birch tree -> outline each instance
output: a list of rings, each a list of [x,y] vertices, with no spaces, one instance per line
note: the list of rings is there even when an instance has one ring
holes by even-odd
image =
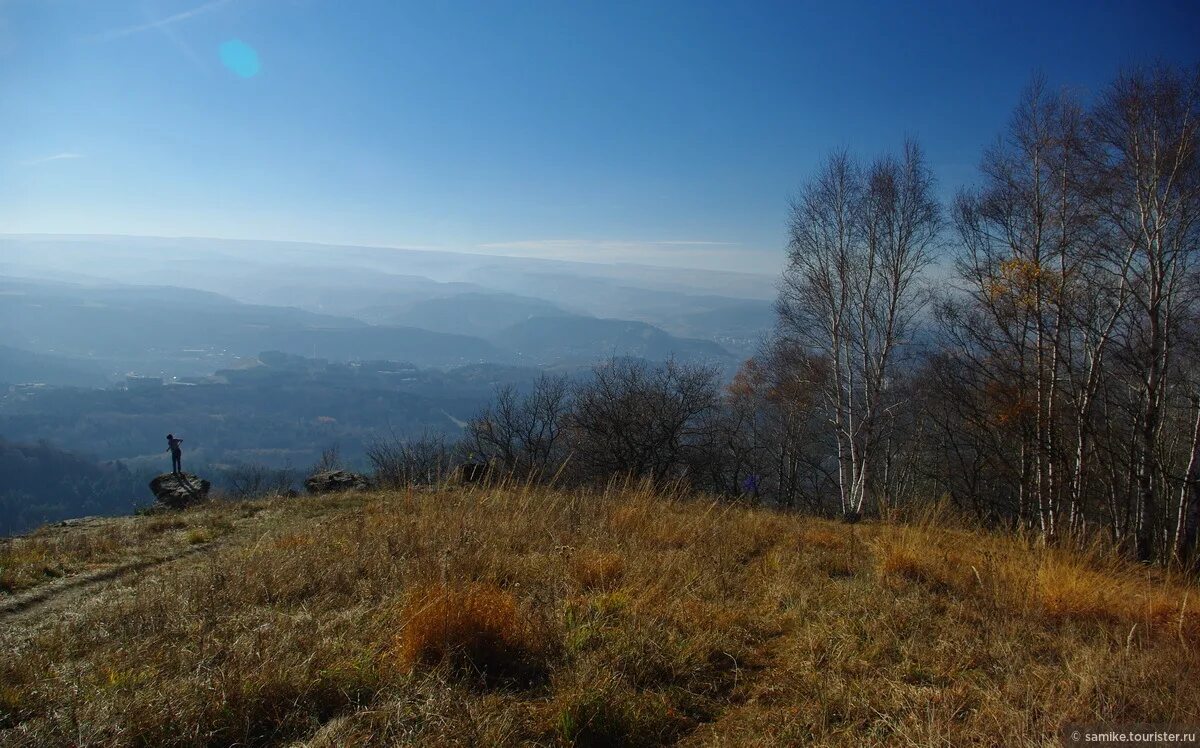
[[[789,344],[798,345],[810,355],[826,360],[831,372],[823,389],[824,406],[836,443],[838,502],[844,516],[861,515],[877,480],[887,409],[902,406],[894,400],[892,384],[901,347],[906,343],[926,299],[920,273],[928,266],[940,225],[939,205],[933,195],[933,178],[918,144],[909,140],[899,158],[881,157],[864,170],[846,152],[832,154],[815,178],[805,185],[792,205],[789,226],[789,264],[783,278],[777,307],[781,334]]]
[[[1130,447],[1130,483],[1135,486],[1136,548],[1139,559],[1148,560],[1167,551],[1170,541],[1166,478],[1160,460],[1160,442],[1167,419],[1181,336],[1196,313],[1196,262],[1200,247],[1200,163],[1197,152],[1197,128],[1200,123],[1200,75],[1157,69],[1123,74],[1105,93],[1090,117],[1090,132],[1099,150],[1099,173],[1105,191],[1098,204],[1116,240],[1124,246],[1130,259],[1123,270],[1123,281],[1129,289],[1132,306],[1123,334],[1123,357],[1136,398],[1135,429]],[[1176,517],[1177,529],[1192,510],[1185,500]]]
[[[1006,133],[983,157],[981,187],[959,193],[954,221],[962,244],[958,267],[963,296],[956,301],[972,311],[952,316],[960,328],[952,337],[964,362],[976,369],[976,379],[986,382],[992,396],[983,399],[983,407],[993,410],[999,426],[1012,430],[1018,444],[1018,520],[1051,539],[1058,535],[1063,517],[1077,514],[1077,483],[1086,465],[1087,424],[1101,359],[1115,315],[1087,306],[1108,298],[1089,283],[1106,279],[1094,257],[1093,222],[1086,199],[1081,111],[1069,98],[1048,93],[1043,82],[1036,79],[1025,91]],[[1063,410],[1073,412],[1073,427],[1063,423]],[[1094,324],[1102,316],[1108,323]]]

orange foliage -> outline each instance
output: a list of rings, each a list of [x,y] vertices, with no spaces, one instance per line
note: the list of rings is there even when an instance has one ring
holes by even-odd
[[[987,384],[986,393],[994,409],[998,424],[1002,426],[1013,425],[1034,414],[1037,406],[1014,384],[1004,384],[996,382]]]
[[[997,277],[985,283],[985,292],[992,301],[1009,300],[1018,308],[1030,309],[1036,306],[1039,292],[1057,294],[1062,288],[1062,277],[1059,272],[1046,268],[1039,263],[1032,260],[1015,257],[1000,261]]]

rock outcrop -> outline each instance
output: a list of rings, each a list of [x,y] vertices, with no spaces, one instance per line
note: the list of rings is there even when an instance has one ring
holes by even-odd
[[[150,490],[155,494],[157,506],[173,509],[181,509],[191,505],[205,501],[211,488],[211,483],[194,474],[188,473],[164,473],[155,477],[149,484]]]
[[[309,494],[320,494],[349,491],[364,491],[370,487],[370,482],[365,476],[345,470],[335,470],[315,473],[304,480],[304,485]]]

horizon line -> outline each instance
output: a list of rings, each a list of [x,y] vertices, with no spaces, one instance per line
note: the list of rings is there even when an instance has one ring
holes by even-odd
[[[6,232],[0,232],[0,238],[64,238],[71,239],[104,238],[149,239],[241,242],[289,244],[316,247],[385,250],[437,254],[467,255],[474,257],[519,259],[537,262],[613,266],[639,267],[673,271],[686,270],[740,276],[775,279],[777,275],[772,273],[735,270],[725,270],[703,267],[662,265],[624,261],[607,262],[578,259],[560,259],[526,255],[494,254],[457,249],[433,249],[425,247],[416,248],[399,245],[373,244],[331,243],[308,240],[247,238],[212,236],[180,235],[92,233]]]

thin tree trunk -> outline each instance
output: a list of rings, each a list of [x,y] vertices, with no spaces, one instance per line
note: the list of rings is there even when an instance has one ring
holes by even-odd
[[[1198,530],[1200,526],[1200,397],[1193,397],[1193,405],[1197,412],[1191,445],[1191,455],[1184,483],[1180,491],[1180,502],[1175,539],[1175,557],[1182,563],[1187,564],[1194,560]]]

